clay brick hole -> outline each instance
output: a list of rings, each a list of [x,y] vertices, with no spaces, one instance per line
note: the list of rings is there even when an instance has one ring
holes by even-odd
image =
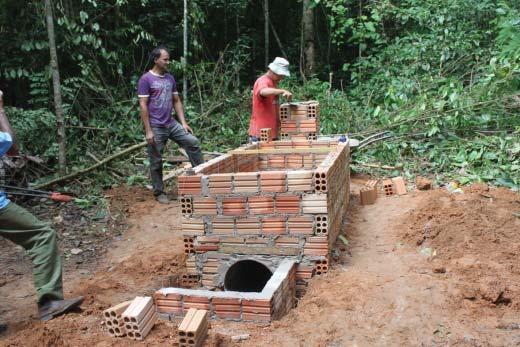
[[[253,260],[243,260],[237,262],[230,267],[225,276],[224,285],[226,291],[253,292],[261,292],[264,287],[271,277],[272,273],[265,265]]]

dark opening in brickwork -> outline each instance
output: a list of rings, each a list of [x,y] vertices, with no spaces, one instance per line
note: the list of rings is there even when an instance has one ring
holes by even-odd
[[[224,284],[225,290],[229,291],[252,292],[261,292],[267,282],[268,282],[272,275],[271,271],[264,265],[258,262],[251,260],[244,260],[236,263],[230,267],[225,276]]]

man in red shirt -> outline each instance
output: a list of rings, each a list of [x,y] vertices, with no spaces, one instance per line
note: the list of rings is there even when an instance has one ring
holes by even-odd
[[[253,92],[253,99],[252,114],[249,129],[249,138],[251,142],[255,142],[259,140],[260,136],[260,129],[265,128],[270,128],[273,139],[277,139],[278,135],[278,96],[281,95],[289,101],[292,99],[292,93],[284,89],[278,89],[277,84],[286,76],[290,76],[289,67],[289,62],[285,59],[277,56],[274,61],[268,66],[268,71],[257,79],[254,85]]]

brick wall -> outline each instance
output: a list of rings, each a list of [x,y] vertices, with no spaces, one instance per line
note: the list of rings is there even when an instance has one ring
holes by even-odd
[[[198,273],[205,280],[204,285],[209,288],[218,286],[219,279],[214,275],[210,276],[203,271],[206,258],[199,256],[209,252],[216,252],[232,254],[266,254],[274,256],[298,256],[302,262],[314,266],[316,262],[328,261],[329,250],[336,240],[348,204],[349,180],[349,148],[345,144],[332,141],[279,141],[246,146],[240,151],[231,152],[196,168],[196,174],[192,176],[180,176],[178,185],[183,218],[182,223],[185,242],[185,253],[194,255],[189,260],[197,265]],[[320,268],[318,273],[327,272],[328,266]],[[294,165],[296,156],[300,157],[298,166]],[[308,158],[308,168],[304,167],[304,158]],[[238,171],[246,167],[252,171]],[[292,150],[305,152],[292,154]],[[269,160],[277,157],[277,162]],[[287,153],[276,153],[280,150]]]
[[[164,288],[154,292],[154,299],[158,313],[170,317],[177,317],[185,315],[190,308],[202,309],[207,310],[212,317],[229,320],[261,321],[267,322],[278,319],[287,313],[295,304],[296,282],[296,262],[292,260],[283,260],[260,293],[248,293],[227,291],[223,292],[218,292],[206,290],[198,290],[179,288]]]

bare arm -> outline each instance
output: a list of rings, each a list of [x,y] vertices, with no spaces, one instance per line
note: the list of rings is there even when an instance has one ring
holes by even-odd
[[[1,90],[0,93],[0,131],[8,133],[11,137],[13,141],[13,145],[12,145],[10,150],[6,153],[9,155],[17,155],[18,153],[18,145],[17,143],[15,134],[5,113],[3,105],[3,94]]]
[[[267,87],[269,88],[265,88],[261,89],[259,94],[263,97],[272,96],[282,95],[284,97],[289,101],[293,100],[292,99],[292,93],[284,89],[273,88]]]
[[[188,132],[193,133],[192,129],[188,126],[187,122],[186,122],[184,113],[183,106],[181,99],[178,94],[173,94],[173,106],[180,122],[184,129]]]
[[[150,122],[149,120],[148,101],[148,97],[139,97],[140,112],[141,120],[142,120],[145,132],[145,137],[147,142],[152,145],[155,144],[153,132],[151,128]]]

